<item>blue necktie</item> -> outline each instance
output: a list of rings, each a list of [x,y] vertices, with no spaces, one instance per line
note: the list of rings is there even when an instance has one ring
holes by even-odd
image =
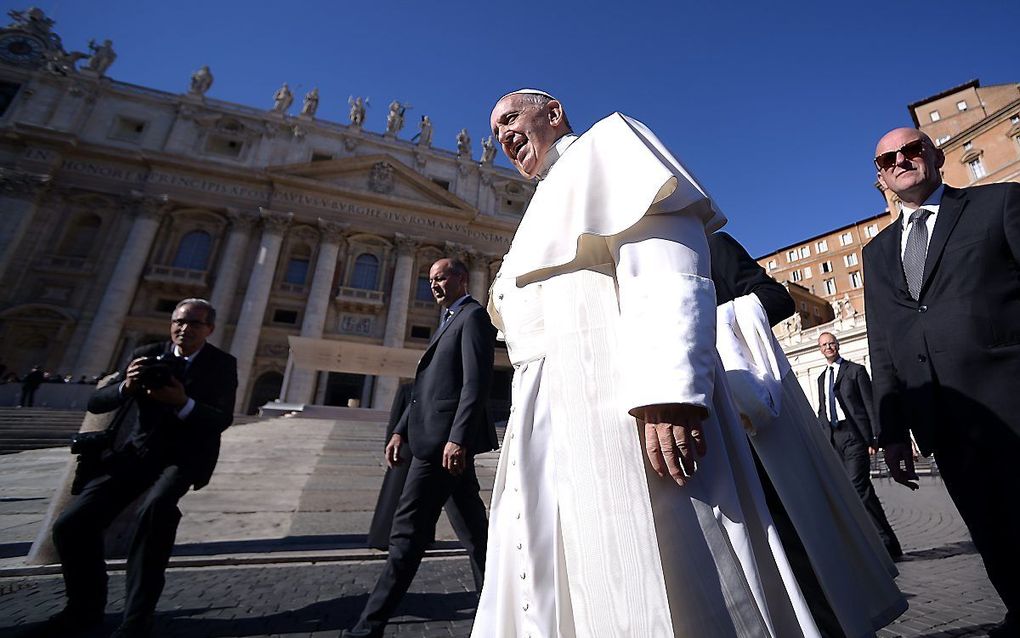
[[[829,366],[828,395],[828,410],[830,425],[835,429],[838,425],[838,420],[836,408],[835,385],[835,374],[833,366]]]

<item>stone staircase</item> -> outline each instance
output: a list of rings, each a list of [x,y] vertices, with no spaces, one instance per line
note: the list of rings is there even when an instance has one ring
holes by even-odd
[[[71,436],[80,430],[85,411],[39,408],[20,408],[0,407],[0,454],[9,454],[27,450],[62,447],[68,446]],[[251,423],[258,420],[257,416],[235,415],[234,425]]]
[[[0,408],[0,454],[7,454],[27,450],[68,446],[70,437],[79,430],[84,416],[84,411],[66,410],[56,410],[44,408]]]

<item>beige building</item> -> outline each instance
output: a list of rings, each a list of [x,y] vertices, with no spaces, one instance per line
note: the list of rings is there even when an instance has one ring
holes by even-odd
[[[14,20],[0,35],[0,362],[22,374],[36,363],[63,374],[95,376],[123,364],[134,347],[167,336],[169,314],[179,298],[208,297],[220,312],[213,341],[239,358],[238,412],[280,396],[288,402],[344,405],[353,397],[366,406],[388,408],[399,378],[393,376],[316,371],[289,364],[289,336],[389,348],[397,352],[424,350],[439,320],[428,286],[427,269],[440,256],[457,255],[469,264],[471,293],[482,301],[534,187],[514,172],[492,166],[492,147],[473,157],[471,140],[458,138],[456,152],[433,147],[430,124],[406,132],[400,102],[366,120],[361,100],[351,102],[350,123],[336,123],[317,118],[318,91],[295,97],[284,85],[259,108],[220,101],[208,95],[214,79],[208,66],[181,80],[182,93],[171,93],[119,82],[106,75],[115,57],[112,43],[90,46],[90,53],[66,52],[50,21],[40,10],[10,12]],[[507,373],[502,372],[494,400],[506,401]]]
[[[804,288],[813,295],[829,303],[834,314],[843,311],[843,305],[847,303],[858,313],[864,313],[862,247],[891,222],[893,218],[887,212],[879,214],[781,248],[774,252],[758,258],[759,264],[777,281],[796,284]],[[805,317],[805,327],[816,324],[811,322],[813,318]],[[798,303],[798,311],[804,310]]]
[[[959,187],[1009,181],[1020,181],[1020,83],[981,87],[978,79],[914,103],[908,107],[916,127],[927,134],[940,146],[946,155],[943,177],[947,184]]]

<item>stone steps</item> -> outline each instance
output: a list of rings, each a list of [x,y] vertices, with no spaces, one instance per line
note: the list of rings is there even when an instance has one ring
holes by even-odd
[[[81,411],[56,410],[41,408],[0,408],[0,454],[5,454],[34,449],[65,447],[69,444],[70,437],[79,430],[85,413]]]

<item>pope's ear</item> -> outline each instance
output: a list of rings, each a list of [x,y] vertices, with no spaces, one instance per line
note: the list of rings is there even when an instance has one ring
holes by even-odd
[[[563,108],[561,103],[557,100],[554,99],[547,103],[549,120],[550,124],[554,127],[557,127],[565,121]]]

